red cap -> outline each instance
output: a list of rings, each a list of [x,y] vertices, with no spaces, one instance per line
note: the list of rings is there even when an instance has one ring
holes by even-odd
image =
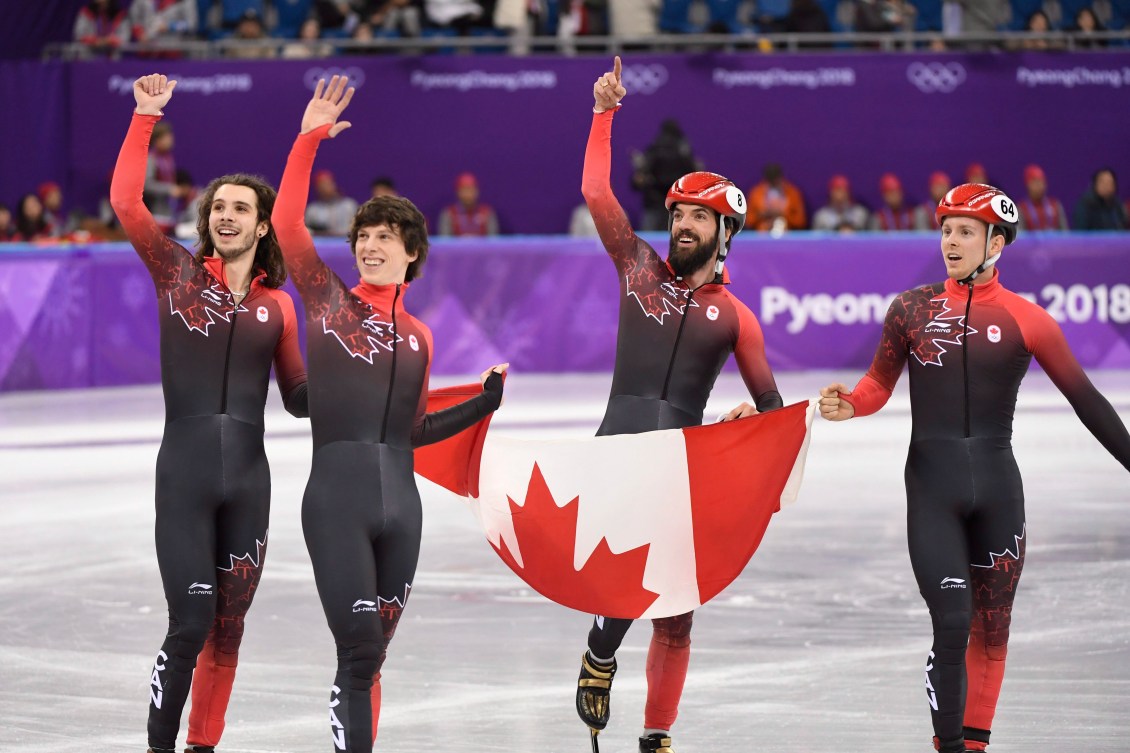
[[[1041,167],[1035,164],[1031,164],[1026,167],[1023,174],[1025,183],[1027,183],[1035,179],[1038,179],[1046,182],[1046,177],[1044,172]]]
[[[668,191],[664,205],[669,212],[676,203],[685,203],[704,206],[714,210],[724,217],[734,219],[736,223],[735,234],[744,227],[747,204],[744,193],[731,181],[720,175],[709,172],[693,172],[680,177]]]
[[[828,190],[831,191],[837,189],[850,190],[850,184],[847,177],[841,174],[836,174],[829,179],[828,186]]]
[[[60,191],[60,186],[56,183],[51,181],[47,181],[42,183],[38,186],[37,193],[41,201],[45,200],[47,194],[53,190]]]
[[[455,187],[457,190],[465,187],[477,187],[478,185],[475,175],[469,172],[465,172],[458,175],[455,180]]]
[[[897,190],[901,191],[902,189],[901,182],[897,176],[891,173],[886,173],[881,176],[879,183],[879,188],[881,193],[885,193],[889,191]]]
[[[322,169],[315,172],[312,177],[315,183],[320,182],[325,179],[334,180],[334,175],[329,169]]]
[[[981,163],[975,162],[968,165],[966,169],[965,176],[967,180],[971,180],[973,176],[977,175],[986,176],[986,171],[984,167]]]
[[[1015,203],[1001,190],[985,184],[965,183],[952,189],[940,200],[935,214],[936,220],[940,226],[945,216],[964,216],[978,219],[1001,228],[1005,233],[1006,245],[1014,240],[1016,236],[1019,216]]]
[[[950,187],[951,183],[949,176],[945,173],[941,171],[934,171],[929,178],[929,186],[932,187],[939,184],[943,184],[948,188]]]

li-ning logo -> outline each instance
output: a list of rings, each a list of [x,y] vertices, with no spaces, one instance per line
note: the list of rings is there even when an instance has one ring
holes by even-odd
[[[166,668],[166,663],[169,657],[162,649],[159,653],[151,674],[151,701],[156,709],[161,709],[163,698],[163,683],[161,679],[161,674]]]
[[[966,70],[960,63],[954,62],[947,63],[935,62],[926,63],[916,62],[909,65],[907,69],[907,78],[916,88],[925,93],[951,93],[966,81]]]
[[[621,76],[625,89],[632,94],[653,94],[667,83],[669,76],[667,68],[661,64],[636,64],[625,66],[622,70]]]
[[[211,595],[212,593],[213,586],[209,584],[206,584],[195,582],[188,587],[188,595]]]
[[[947,353],[946,344],[959,346],[964,335],[963,329],[965,316],[951,311],[947,297],[938,297],[928,301],[930,320],[923,325],[920,334],[914,337],[914,344],[912,351],[916,359],[924,366],[933,365],[942,366],[942,356]],[[979,331],[971,327],[964,327],[971,336]]]
[[[375,602],[362,599],[358,599],[353,605],[352,611],[355,613],[362,612],[374,612],[379,611]]]
[[[940,588],[944,590],[947,589],[952,589],[956,588],[963,589],[967,588],[966,580],[950,577],[946,577],[941,580]]]

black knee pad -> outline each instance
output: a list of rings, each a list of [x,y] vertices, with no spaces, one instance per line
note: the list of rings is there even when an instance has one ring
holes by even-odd
[[[186,671],[191,669],[195,666],[198,655],[203,649],[211,628],[211,623],[182,622],[171,623],[168,638],[173,640],[169,660],[179,671]]]
[[[339,668],[348,672],[351,680],[351,686],[355,689],[364,689],[370,687],[373,679],[379,669],[384,657],[384,649],[383,642],[365,641],[350,647],[339,647],[338,654]]]

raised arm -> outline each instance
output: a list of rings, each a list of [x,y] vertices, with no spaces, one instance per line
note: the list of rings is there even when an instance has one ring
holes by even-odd
[[[601,240],[610,256],[620,264],[634,258],[642,244],[632,229],[629,219],[614,194],[610,185],[611,163],[611,136],[612,120],[626,91],[621,80],[621,60],[616,56],[613,71],[600,76],[594,84],[594,114],[585,153],[582,183],[582,193],[593,219]]]
[[[334,76],[327,87],[324,80],[318,82],[316,90],[303,115],[300,131],[290,152],[280,185],[271,220],[281,246],[287,266],[304,301],[311,301],[328,276],[328,268],[317,255],[313,240],[304,221],[312,167],[321,140],[334,137],[351,126],[349,122],[338,122],[338,118],[353,96],[353,87],[346,89],[347,77]]]
[[[163,109],[171,99],[176,84],[159,73],[138,78],[133,85],[136,106],[130,126],[118,156],[111,183],[110,198],[111,205],[126,234],[139,256],[146,265],[159,290],[176,279],[175,270],[183,259],[182,254],[192,255],[164,234],[143,202],[143,193],[146,175],[149,140],[154,126],[163,116]]]
[[[1020,319],[1026,345],[1037,361],[1068,401],[1083,424],[1113,457],[1130,471],[1130,434],[1122,420],[1111,404],[1093,385],[1071,351],[1059,326],[1048,313],[1034,304],[1014,313]]]

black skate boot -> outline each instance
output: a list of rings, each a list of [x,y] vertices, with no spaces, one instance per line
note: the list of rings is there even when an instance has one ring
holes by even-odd
[[[591,656],[587,650],[583,655],[576,696],[576,707],[579,717],[590,729],[594,753],[598,753],[597,734],[607,726],[610,713],[609,697],[612,680],[616,671],[616,662],[614,657],[609,665],[599,664]]]
[[[213,746],[193,745],[188,745],[185,749],[184,753],[215,753],[215,749]]]
[[[672,746],[672,738],[662,733],[654,733],[639,738],[639,753],[674,753]]]

